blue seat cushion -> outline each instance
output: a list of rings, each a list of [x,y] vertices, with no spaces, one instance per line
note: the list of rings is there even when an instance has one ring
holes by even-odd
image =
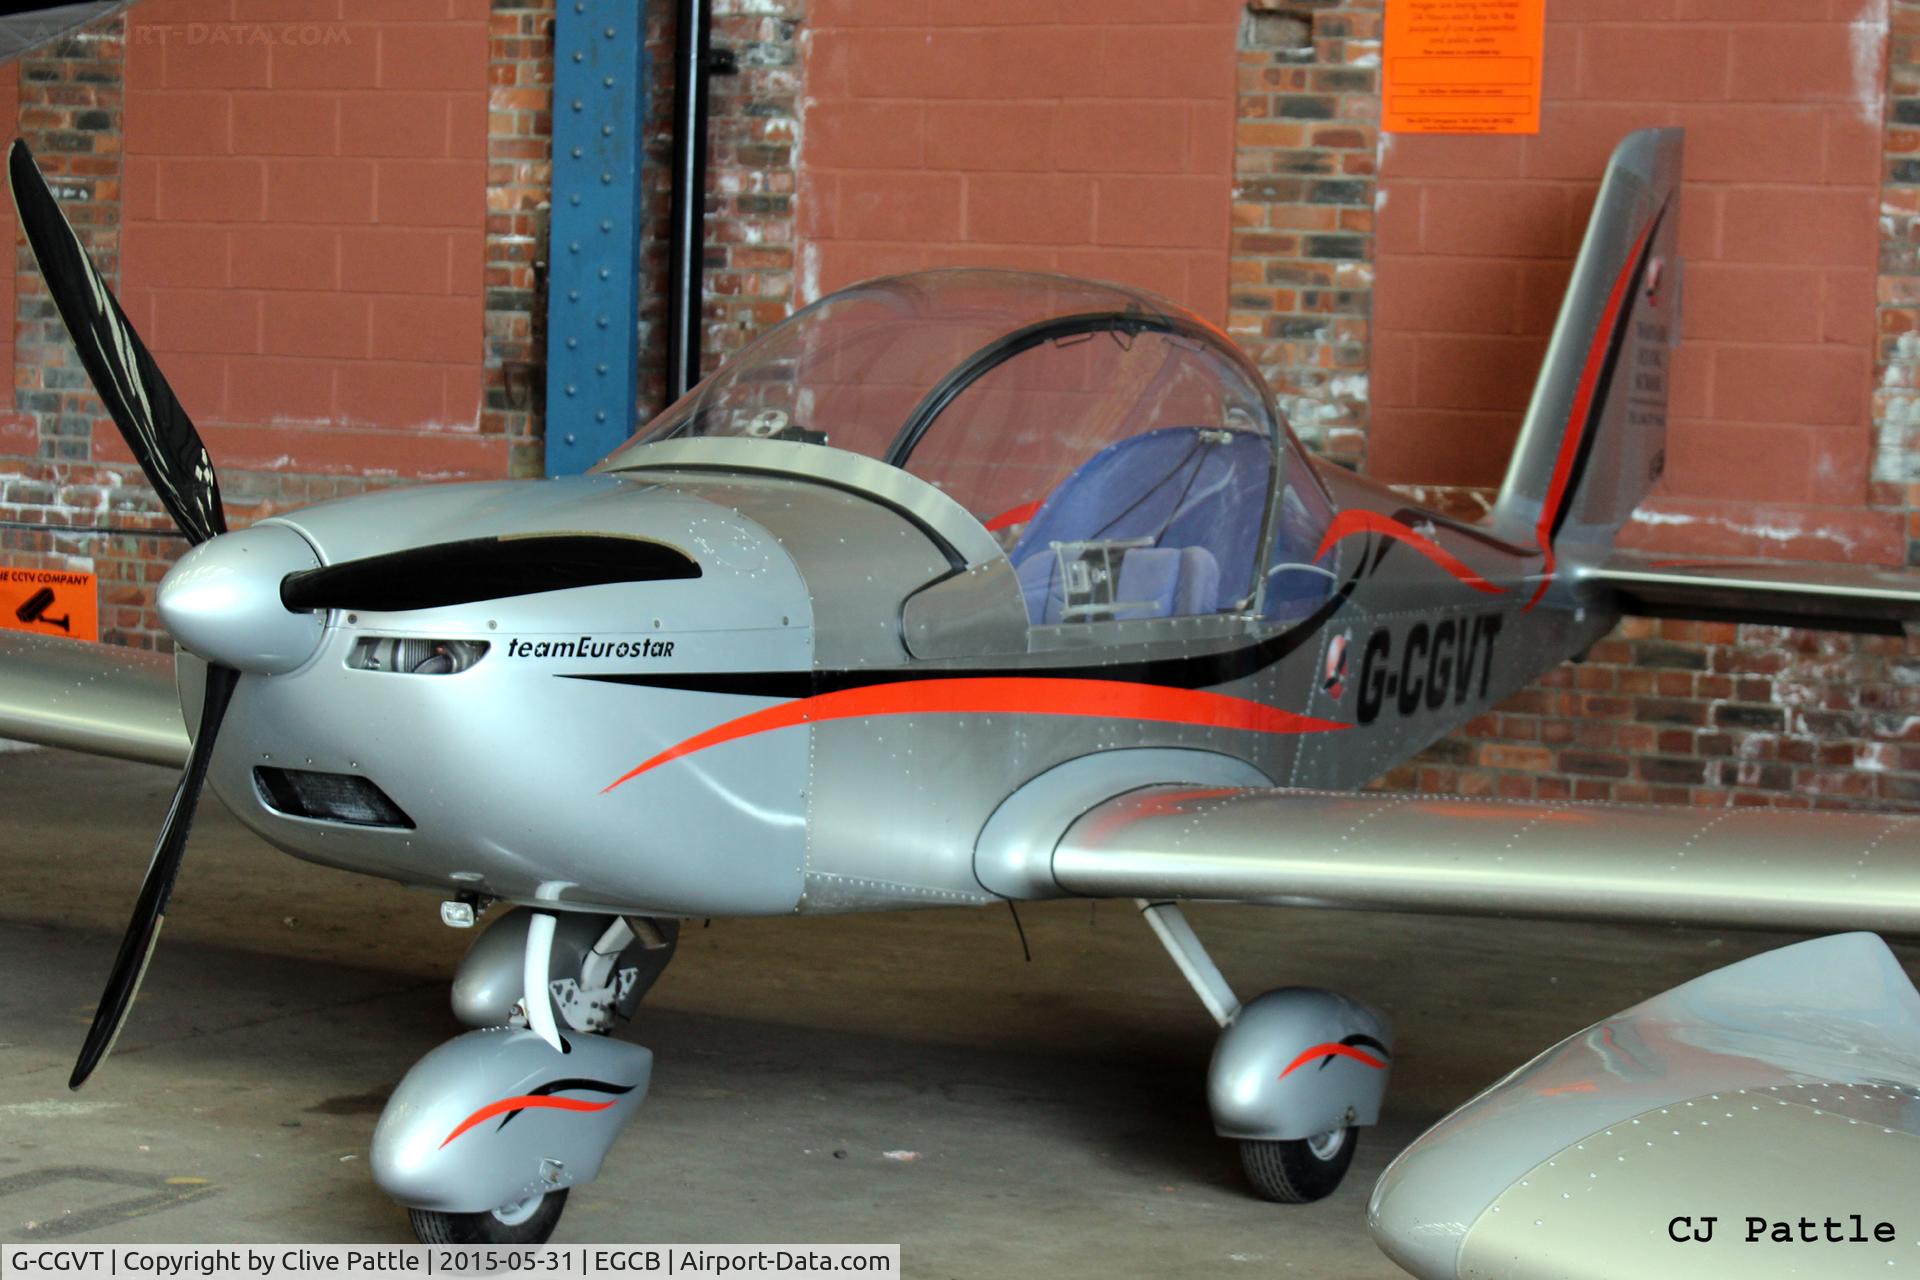
[[[1150,538],[1158,550],[1191,549],[1205,553],[1206,561],[1162,571],[1148,558],[1134,573],[1164,575],[1179,588],[1170,612],[1204,614],[1230,606],[1250,589],[1272,466],[1271,442],[1259,433],[1225,433],[1194,427],[1158,428],[1109,445],[1082,464],[1047,497],[1011,553],[1034,624],[1058,622],[1058,603],[1050,603],[1049,593],[1058,591],[1052,543]]]

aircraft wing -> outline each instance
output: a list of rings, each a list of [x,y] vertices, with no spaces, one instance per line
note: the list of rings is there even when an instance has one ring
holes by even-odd
[[[166,655],[24,633],[0,632],[0,737],[180,768],[188,754],[189,742],[175,687],[173,660]]]
[[[1678,561],[1615,553],[1602,563],[1578,569],[1581,582],[1610,591],[1621,611],[1645,616],[1717,621],[1753,622],[1899,635],[1903,624],[1920,620],[1920,572],[1847,564],[1772,565],[1743,562]]]
[[[1079,815],[1052,844],[1050,878],[1057,890],[1077,896],[1248,901],[1269,904],[1580,920],[1677,922],[1696,925],[1920,933],[1920,815],[1565,802],[1529,802],[1382,793],[1157,786],[1126,792]]]
[[[1885,944],[1869,934],[1821,938],[1757,956],[1685,984],[1574,1035],[1490,1088],[1429,1130],[1390,1165],[1374,1189],[1368,1219],[1376,1240],[1396,1263],[1424,1280],[1646,1277],[1880,1276],[1913,1262],[1912,1190],[1920,1181],[1920,997]]]

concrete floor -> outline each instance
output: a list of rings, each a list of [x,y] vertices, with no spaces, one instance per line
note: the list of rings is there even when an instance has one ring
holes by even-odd
[[[1451,1107],[1547,1044],[1665,987],[1787,940],[1781,936],[1527,924],[1228,907],[1193,908],[1191,919],[1243,996],[1284,983],[1326,985],[1377,1003],[1395,1018],[1398,1053],[1387,1115],[1363,1140],[1346,1186],[1322,1204],[1282,1209],[1243,1190],[1233,1149],[1210,1133],[1202,1089],[1214,1028],[1128,905],[1028,907],[1029,964],[1004,910],[715,923],[685,932],[679,955],[626,1035],[657,1053],[652,1095],[595,1184],[574,1194],[556,1241],[900,1241],[908,1275],[1210,1276],[1234,1269],[1356,1279],[1400,1275],[1371,1245],[1362,1222],[1368,1189],[1392,1155]],[[155,965],[113,1058],[81,1095],[64,1086],[174,782],[169,772],[48,751],[0,753],[0,884],[0,1238],[72,1241],[343,1242],[410,1240],[404,1216],[369,1183],[364,1154],[384,1095],[417,1057],[459,1030],[446,1009],[447,980],[471,935],[441,927],[433,897],[299,863],[262,846],[211,800],[202,813]]]

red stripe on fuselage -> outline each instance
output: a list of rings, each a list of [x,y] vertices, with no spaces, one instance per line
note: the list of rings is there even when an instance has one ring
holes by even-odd
[[[1474,590],[1488,594],[1503,594],[1504,589],[1486,579],[1436,542],[1401,522],[1375,512],[1355,509],[1341,512],[1330,525],[1313,558],[1316,562],[1341,540],[1359,533],[1373,533],[1407,544],[1452,576]]]
[[[613,1101],[600,1102],[539,1095],[520,1095],[499,1100],[477,1110],[460,1123],[440,1144],[442,1148],[469,1130],[491,1118],[508,1112],[530,1109],[555,1109],[576,1112],[596,1112],[606,1110],[614,1105]]]
[[[1349,728],[1346,724],[1293,713],[1233,696],[1143,683],[1060,677],[966,677],[868,685],[794,700],[732,719],[687,739],[641,763],[603,789],[603,793],[657,767],[705,749],[759,733],[800,725],[844,719],[911,714],[972,714],[1053,715],[1175,723],[1277,734],[1317,733]]]
[[[1553,532],[1582,441],[1592,428],[1591,411],[1600,376],[1613,342],[1621,310],[1647,244],[1661,218],[1657,213],[1638,237],[1610,292],[1584,363],[1558,457],[1536,530],[1536,544],[1544,559],[1540,583],[1525,608],[1529,611],[1536,605],[1553,579],[1556,561],[1552,542]]]
[[[1347,1057],[1373,1069],[1385,1069],[1386,1062],[1364,1051],[1345,1044],[1325,1043],[1311,1048],[1302,1052],[1280,1075],[1281,1080],[1300,1067],[1317,1059],[1329,1056]]]

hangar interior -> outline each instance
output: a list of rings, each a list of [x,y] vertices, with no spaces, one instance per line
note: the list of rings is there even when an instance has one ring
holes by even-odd
[[[898,271],[983,266],[1088,276],[1163,294],[1232,339],[1308,449],[1465,522],[1494,504],[1611,149],[1637,127],[1687,129],[1678,236],[1687,274],[1663,471],[1620,539],[1646,555],[1886,567],[1920,563],[1914,416],[1920,192],[1920,5],[1901,0],[1553,0],[1546,13],[1539,131],[1498,137],[1383,131],[1381,0],[720,0],[634,7],[600,0],[141,0],[0,69],[0,121],[29,142],[57,197],[206,440],[235,527],[328,499],[424,483],[579,475],[774,323],[839,288]],[[1239,906],[1199,907],[1192,918],[1236,986],[1328,985],[1390,1012],[1401,1050],[1387,1110],[1332,1198],[1283,1210],[1249,1198],[1202,1111],[1210,1024],[1131,906],[1047,903],[999,909],[694,923],[631,1031],[660,1057],[648,1107],[557,1238],[902,1239],[910,1263],[968,1275],[1017,1266],[1198,1275],[1241,1264],[1354,1276],[1399,1274],[1365,1238],[1366,1189],[1401,1146],[1514,1064],[1601,1016],[1783,938],[1700,928],[1569,926]],[[0,1098],[0,1234],[9,1239],[385,1239],[406,1228],[360,1169],[377,1115],[405,1066],[453,1031],[443,987],[470,935],[442,927],[430,896],[285,860],[211,804],[201,816],[168,939],[110,1069],[80,1095],[63,1086],[171,776],[150,767],[26,749],[0,755],[0,786],[13,802],[4,922],[13,1085]],[[1392,771],[1382,787],[1464,797],[1907,812],[1920,802],[1912,641],[1747,623],[1633,619]],[[187,547],[88,383],[25,241],[0,285],[14,397],[0,409],[0,542],[8,568],[95,574],[101,641],[166,651],[156,586]]]

